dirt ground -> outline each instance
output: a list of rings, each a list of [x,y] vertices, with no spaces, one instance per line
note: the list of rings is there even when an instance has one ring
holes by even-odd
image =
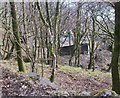
[[[51,84],[49,81],[50,73],[51,73],[51,69],[48,65],[45,69],[44,72],[44,78],[42,83],[46,83],[44,84],[46,85],[40,84],[40,82],[42,78],[41,76],[39,79],[31,79],[27,77],[26,78],[24,73],[18,73],[16,69],[17,69],[15,62],[9,61],[0,61],[0,65],[2,70],[2,78],[0,79],[2,90],[2,94],[5,95],[12,96],[10,95],[17,96],[32,96],[37,95],[35,96],[44,95],[42,96],[47,95],[81,95],[83,91],[89,92],[91,93],[104,89],[111,89],[111,77],[110,72],[108,72],[104,73],[96,70],[95,72],[85,70],[85,69],[78,68],[66,66],[59,66],[57,70],[56,71],[55,79],[54,83]],[[26,67],[29,68],[31,67]]]

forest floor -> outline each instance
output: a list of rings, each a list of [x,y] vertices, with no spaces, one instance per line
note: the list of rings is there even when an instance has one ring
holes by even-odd
[[[2,75],[0,79],[0,85],[2,88],[2,92],[3,96],[7,95],[8,96],[32,96],[57,95],[67,95],[65,96],[72,95],[93,95],[97,93],[99,91],[105,89],[111,89],[111,76],[110,72],[103,72],[96,70],[93,72],[92,70],[88,70],[75,67],[65,66],[59,65],[56,71],[55,79],[54,83],[50,83],[49,79],[51,74],[51,67],[46,65],[44,65],[44,77],[45,78],[41,77],[41,66],[39,63],[37,66],[37,73],[40,75],[39,78],[31,78],[27,77],[31,69],[30,64],[31,63],[25,63],[27,70],[27,72],[25,73],[19,73],[18,71],[17,64],[14,60],[8,61],[2,61],[1,59],[0,64],[0,68],[1,66]]]

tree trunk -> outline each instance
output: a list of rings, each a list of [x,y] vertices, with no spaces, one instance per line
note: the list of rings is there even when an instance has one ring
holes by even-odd
[[[88,69],[92,69],[92,66],[94,71],[94,52],[95,44],[94,46],[95,40],[94,42],[95,34],[95,21],[93,17],[92,16],[93,28],[92,26],[93,29],[90,41],[91,41],[91,45],[89,46],[91,46],[90,55],[90,61],[88,67]]]
[[[3,59],[8,60],[12,57],[11,56],[12,52],[13,54],[14,47],[14,43],[13,43],[11,48],[9,52],[8,52],[6,57]]]
[[[81,16],[80,18],[81,14],[81,3],[78,3],[77,6],[78,6],[77,11],[77,20],[76,24],[75,33],[74,35],[75,39],[74,43],[75,45],[74,49],[75,55],[75,62],[74,60],[75,64],[73,65],[77,66],[80,66],[80,50],[81,52],[80,47],[81,34],[80,29],[81,31],[81,22],[80,24],[81,21],[80,20]],[[69,60],[69,64],[71,64],[71,60]],[[70,59],[71,59],[71,58],[70,57]]]
[[[49,57],[49,51],[50,53],[51,58],[52,56],[52,65],[51,63],[52,67],[52,73],[50,79],[51,82],[55,81],[54,80],[54,78],[56,65],[57,60],[56,62],[57,55],[56,57],[57,51],[57,37],[58,39],[57,34],[58,28],[57,27],[58,21],[59,7],[59,2],[60,4],[59,0],[57,2],[55,12],[55,18],[54,23],[50,21],[49,11],[48,6],[48,1],[46,0],[46,9],[47,19],[45,20],[42,14],[41,9],[38,2],[36,3],[39,13],[39,15],[42,21],[45,26],[49,31],[49,34],[45,37],[49,36],[49,40],[47,42],[50,40],[50,36],[51,37],[51,41],[49,42],[50,44],[49,43],[50,46],[47,45],[48,51],[49,49],[48,55]],[[54,26],[51,25],[54,24]]]
[[[59,4],[60,4],[59,0],[58,0],[56,4],[56,8],[55,12],[56,10],[55,15],[55,19],[53,31],[54,31],[54,40],[52,44],[53,49],[52,54],[53,52],[52,57],[52,62],[53,60],[52,65],[52,73],[50,79],[52,83],[54,81],[55,73],[55,69],[57,65],[57,45],[58,39],[57,41],[58,37],[58,33],[57,35],[58,30],[57,26],[58,27],[57,23],[58,25],[58,21],[59,9]]]
[[[112,71],[112,88],[116,93],[120,94],[120,2],[116,2],[118,3],[115,3],[115,27],[114,42],[114,46],[112,59],[111,63]]]
[[[20,40],[20,36],[18,35],[20,35],[18,31],[18,27],[16,15],[15,6],[14,2],[10,2],[11,11],[12,21],[12,25],[13,33],[15,40],[14,38],[15,43],[15,47],[17,54],[17,59],[19,71],[25,72],[25,68],[23,64],[23,60],[21,50],[21,46],[20,48],[21,45]]]

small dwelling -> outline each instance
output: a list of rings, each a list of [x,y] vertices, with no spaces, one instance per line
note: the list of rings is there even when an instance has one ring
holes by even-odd
[[[60,47],[60,53],[61,57],[63,55],[72,55],[70,54],[74,53],[75,49],[75,45],[68,45],[70,46],[66,46]],[[89,45],[86,43],[82,43],[81,46],[80,53],[83,54],[89,54]]]
[[[74,53],[75,49],[74,40],[74,35],[72,31],[67,32],[69,31],[65,31],[65,32],[61,34],[60,39],[60,53],[61,57],[63,55],[72,55],[70,54]],[[81,49],[80,53],[83,54],[89,54],[89,47],[88,43],[85,42],[81,43],[80,47],[81,45],[81,48],[80,51]]]

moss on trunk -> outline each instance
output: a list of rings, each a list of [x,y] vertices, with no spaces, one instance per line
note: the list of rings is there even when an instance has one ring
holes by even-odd
[[[115,3],[115,27],[114,42],[114,46],[112,59],[111,63],[112,71],[112,88],[116,93],[120,94],[120,2],[116,2],[118,3]]]
[[[18,31],[18,27],[16,15],[15,6],[14,2],[10,2],[11,11],[12,21],[12,25],[14,40],[14,42],[17,55],[17,59],[19,71],[25,72],[25,68],[23,64],[23,60],[22,56],[21,49],[20,36],[18,35],[20,35]]]

